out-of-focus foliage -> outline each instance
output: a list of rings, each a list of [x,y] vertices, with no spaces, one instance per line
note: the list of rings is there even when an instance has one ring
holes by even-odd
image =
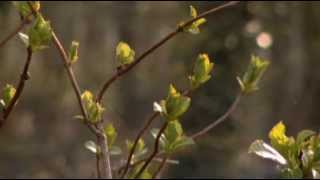
[[[186,76],[192,73],[191,65],[199,53],[205,52],[214,59],[215,64],[210,81],[195,92],[192,107],[183,116],[181,123],[186,134],[189,135],[206,126],[226,111],[239,91],[239,86],[235,77],[240,76],[246,71],[252,53],[272,61],[272,67],[266,71],[267,75],[259,84],[260,90],[247,97],[241,102],[239,107],[226,122],[202,138],[190,151],[186,148],[180,151],[173,158],[180,161],[180,165],[170,164],[164,172],[165,177],[182,177],[251,178],[261,177],[270,178],[280,177],[273,162],[265,161],[246,153],[250,144],[259,137],[266,139],[269,131],[278,119],[283,119],[288,128],[288,134],[296,134],[302,128],[317,130],[319,126],[319,89],[320,25],[319,2],[244,2],[206,18],[207,22],[199,27],[202,32],[193,37],[185,33],[181,34],[170,41],[110,88],[104,102],[107,106],[102,116],[117,129],[117,139],[133,139],[142,122],[152,110],[151,103],[167,96],[167,86],[172,82],[180,89],[187,89],[190,83]],[[84,142],[89,141],[90,131],[70,117],[80,112],[71,86],[55,48],[49,48],[34,55],[30,68],[30,79],[26,85],[22,97],[4,130],[0,132],[0,176],[8,178],[73,178],[94,177],[95,164],[94,155],[83,147]],[[138,55],[174,29],[179,22],[191,18],[188,9],[191,5],[200,13],[223,2],[172,2],[41,2],[41,10],[67,49],[74,39],[81,43],[79,53],[81,60],[73,65],[82,90],[89,89],[96,92],[119,64],[115,59],[115,48],[120,41],[128,42]],[[0,87],[4,87],[7,83],[16,84],[26,55],[24,44],[20,42],[17,36],[0,49]],[[17,26],[20,20],[17,9],[7,2],[0,2],[0,41]],[[150,136],[145,138],[145,144],[150,144],[153,140]],[[125,150],[125,144],[118,144],[116,139],[115,144]],[[115,160],[120,156],[112,156]]]

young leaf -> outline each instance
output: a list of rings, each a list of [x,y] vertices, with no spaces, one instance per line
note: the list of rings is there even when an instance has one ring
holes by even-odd
[[[135,53],[136,52],[132,49],[130,47],[127,43],[123,42],[119,42],[118,46],[117,44],[116,53],[116,58],[119,62],[121,66],[125,65],[130,64],[134,61]]]
[[[312,150],[308,149],[309,150],[305,149],[302,149],[302,154],[301,158],[302,164],[305,169],[308,169],[310,166],[313,160],[314,152]]]
[[[245,73],[242,79],[241,80],[238,76],[237,79],[240,85],[241,89],[243,93],[248,94],[257,90],[258,90],[258,84],[264,73],[270,64],[270,62],[263,59],[259,57],[252,55],[251,57],[251,61],[246,72]]]
[[[3,90],[2,95],[2,100],[3,100],[2,104],[3,104],[5,108],[9,105],[16,92],[16,89],[14,88],[15,87],[9,84],[6,84],[6,85]]]
[[[189,107],[191,103],[191,99],[189,97],[181,95],[180,93],[176,91],[175,87],[171,84],[169,88],[169,91],[167,99],[165,101],[165,106],[166,118],[168,121],[172,121],[176,120],[182,115],[186,112]]]
[[[88,118],[89,122],[94,124],[99,122],[102,118],[102,115],[105,109],[98,103],[94,101],[93,96],[93,94],[89,91],[86,90],[81,96],[81,98],[84,104],[85,108],[86,109],[88,114]]]
[[[47,48],[52,38],[52,30],[49,21],[45,21],[43,17],[39,15],[36,20],[35,24],[29,29],[28,33],[29,39],[29,43],[33,51],[36,51],[41,50]]]
[[[297,136],[297,144],[300,145],[302,143],[311,136],[315,135],[316,133],[314,131],[308,130],[303,130],[299,132]]]
[[[96,143],[90,140],[90,141],[85,142],[84,146],[87,148],[85,149],[87,149],[93,153],[95,153],[93,154],[99,153],[99,148],[96,144]]]
[[[183,130],[181,125],[178,120],[169,122],[164,134],[165,134],[166,139],[168,140],[169,144],[171,144],[182,136],[183,132]]]
[[[29,42],[29,36],[23,33],[19,32],[18,34],[20,39],[26,47],[29,47],[30,43]]]
[[[76,63],[79,57],[78,54],[79,42],[75,41],[72,41],[69,51],[69,59],[71,64],[75,63],[75,61]]]
[[[113,125],[111,124],[113,123],[110,123],[106,125],[104,129],[104,132],[108,139],[108,147],[111,148],[114,143],[117,136],[117,133]]]
[[[188,137],[182,136],[184,137],[182,137],[174,142],[171,146],[172,151],[174,152],[179,150],[187,146],[194,145],[195,143],[193,139]]]
[[[191,33],[192,34],[199,34],[200,32],[199,26],[205,23],[206,21],[206,19],[205,18],[201,18],[195,21],[190,25],[184,28],[184,31],[187,32]],[[198,15],[196,9],[192,6],[190,6],[190,15],[192,18],[196,18]]]
[[[251,144],[249,149],[249,153],[254,153],[257,155],[267,159],[270,159],[279,163],[282,165],[286,165],[287,164],[287,160],[276,150],[269,145],[265,143],[261,140],[256,140]]]
[[[162,149],[166,149],[164,148],[168,145],[168,141],[164,134],[163,133],[160,137],[160,145]],[[151,131],[150,131],[153,137],[156,139],[157,136],[159,132],[159,129],[151,129]]]
[[[208,81],[211,77],[210,72],[211,74],[212,68],[213,70],[214,63],[210,62],[209,56],[206,54],[200,54],[197,59],[194,66],[193,73],[189,78],[192,90],[197,88],[202,84],[203,84]]]

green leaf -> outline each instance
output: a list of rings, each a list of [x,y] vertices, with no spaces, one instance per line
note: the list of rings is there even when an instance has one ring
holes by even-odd
[[[241,87],[243,93],[248,94],[257,90],[258,90],[258,84],[264,73],[270,64],[270,62],[259,57],[252,55],[251,57],[251,61],[242,79],[238,81]]]
[[[90,140],[90,141],[85,142],[84,146],[86,146],[84,147],[90,151],[90,152],[95,153],[93,154],[99,153],[99,147],[100,146],[96,145],[96,143]]]
[[[308,130],[303,130],[299,132],[297,136],[297,139],[296,140],[298,145],[302,144],[303,142],[311,136],[315,135],[316,133],[314,131]]]
[[[282,165],[286,165],[287,164],[287,160],[276,150],[272,147],[261,140],[256,140],[250,145],[249,149],[249,153],[253,153],[263,158],[269,159],[277,162]]]
[[[69,59],[71,64],[76,63],[79,57],[78,54],[79,44],[80,43],[76,41],[72,41],[69,51]]]
[[[29,39],[29,43],[31,47],[33,52],[47,48],[52,38],[52,30],[49,21],[45,21],[43,17],[39,15],[38,16],[33,26],[29,29],[28,33]]]
[[[3,102],[0,104],[4,105],[5,108],[8,107],[8,106],[13,98],[16,92],[16,90],[14,86],[9,84],[6,84],[6,85],[3,90],[2,94],[2,98]]]
[[[120,65],[124,65],[131,64],[134,60],[135,55],[135,51],[132,49],[130,47],[127,43],[123,42],[119,42],[118,46],[117,44],[116,53],[116,59],[119,61]]]
[[[23,43],[26,47],[29,47],[30,43],[29,42],[29,36],[26,34],[20,32],[18,33],[19,37]]]
[[[107,124],[104,128],[104,132],[108,139],[108,147],[111,148],[114,143],[117,136],[117,133],[112,123]]]
[[[186,27],[185,26],[183,30],[186,32],[188,32],[192,34],[199,34],[200,32],[199,26],[205,23],[206,21],[206,19],[205,18],[201,18],[195,21],[190,25]],[[198,16],[197,11],[193,6],[190,6],[190,15],[192,18],[196,18]],[[180,26],[184,24],[185,23],[180,23]]]
[[[193,139],[188,137],[181,137],[181,138],[175,141],[171,146],[173,148],[171,148],[173,152],[175,152],[181,149],[186,147],[187,146],[194,145],[195,143]]]
[[[176,141],[176,140],[182,136],[183,132],[183,130],[181,125],[178,120],[169,122],[167,128],[165,130],[165,134],[164,132],[166,139],[167,139],[169,144],[171,144]]]
[[[94,124],[100,122],[102,118],[102,115],[105,110],[100,104],[100,103],[95,102],[94,99],[93,94],[89,91],[86,90],[81,96],[81,98],[83,102],[88,114],[88,118],[89,122]]]
[[[173,85],[171,84],[169,88],[169,93],[167,98],[165,101],[166,117],[168,121],[172,121],[176,120],[187,111],[191,103],[191,99],[189,97],[181,95],[181,93],[177,92]]]
[[[210,62],[209,56],[206,54],[200,54],[197,59],[194,66],[193,71],[193,73],[189,78],[192,90],[197,88],[202,84],[203,84],[208,81],[211,77],[210,72],[211,74],[212,68],[213,70],[214,63]]]

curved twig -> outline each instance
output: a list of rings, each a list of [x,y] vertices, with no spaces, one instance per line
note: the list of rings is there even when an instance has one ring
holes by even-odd
[[[28,72],[30,64],[32,57],[32,51],[30,47],[28,47],[27,50],[27,57],[22,74],[21,73],[20,79],[18,83],[16,92],[13,97],[9,104],[4,110],[2,119],[0,122],[0,128],[2,127],[8,118],[13,109],[22,93],[25,85],[25,82],[29,79],[29,75]]]
[[[176,36],[178,33],[183,32],[183,29],[199,19],[207,16],[224,8],[232,6],[238,3],[240,1],[231,1],[217,7],[211,9],[201,14],[195,18],[189,20],[185,23],[179,26],[173,31],[166,36],[160,41],[140,55],[134,62],[122,69],[118,69],[114,75],[109,79],[105,82],[98,94],[97,98],[97,102],[101,102],[105,93],[112,83],[113,83],[119,78],[128,72],[134,67],[142,61],[142,60],[153,52],[160,47],[169,40]]]

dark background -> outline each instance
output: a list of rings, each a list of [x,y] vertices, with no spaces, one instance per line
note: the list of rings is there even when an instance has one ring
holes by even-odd
[[[222,115],[232,103],[239,90],[236,78],[244,73],[249,62],[251,54],[262,56],[272,62],[260,85],[260,90],[250,96],[243,98],[238,107],[228,120],[197,141],[197,145],[172,158],[180,161],[180,165],[171,165],[167,167],[164,177],[262,178],[278,177],[278,173],[274,163],[257,157],[248,153],[248,146],[256,139],[268,140],[268,132],[274,124],[281,120],[287,125],[289,135],[295,136],[298,131],[306,128],[318,131],[319,124],[319,95],[320,19],[320,2],[242,2],[237,5],[209,16],[199,35],[181,34],[168,42],[110,88],[104,100],[106,107],[105,119],[114,123],[119,133],[117,145],[125,148],[125,139],[133,139],[145,118],[152,112],[152,103],[166,97],[169,83],[173,82],[180,90],[187,88],[187,75],[195,58],[200,53],[207,52],[215,64],[212,79],[194,94],[191,108],[183,118],[182,124],[187,134],[191,134],[204,127]],[[30,69],[31,78],[27,83],[23,95],[8,122],[0,132],[0,178],[92,178],[95,171],[95,156],[83,147],[83,142],[94,138],[87,128],[71,117],[80,113],[77,101],[57,51],[52,44],[50,48],[35,54]],[[192,5],[202,12],[223,3],[221,2],[192,2],[42,2],[42,12],[51,23],[64,45],[68,47],[72,40],[78,40],[80,44],[80,58],[74,69],[82,90],[88,89],[96,93],[104,81],[112,75],[117,65],[115,58],[115,47],[119,41],[126,41],[133,47],[138,55],[174,29],[178,23],[189,18],[189,5]],[[16,84],[25,61],[26,49],[16,36],[0,49],[0,88],[4,87],[6,83]],[[10,2],[0,2],[0,41],[19,24],[19,15]],[[151,147],[151,139],[148,133],[146,140]],[[163,119],[158,119],[157,127]]]

